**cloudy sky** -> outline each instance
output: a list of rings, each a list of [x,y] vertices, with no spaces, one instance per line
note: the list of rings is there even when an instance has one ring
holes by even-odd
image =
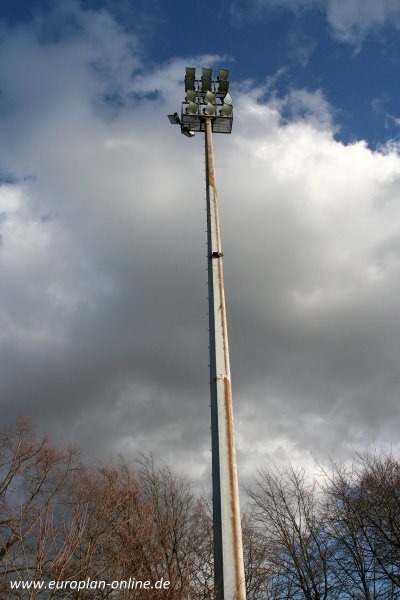
[[[242,480],[270,461],[302,464],[349,456],[354,448],[400,447],[400,104],[400,5],[397,0],[229,0],[223,2],[147,0],[2,0],[0,12],[0,396],[2,423],[26,414],[57,442],[76,441],[89,459],[142,450],[154,453],[207,484],[210,474],[204,155],[202,134],[189,140],[169,124],[166,114],[180,109],[185,66],[229,68],[235,110],[232,136],[214,136],[221,217],[239,467]]]

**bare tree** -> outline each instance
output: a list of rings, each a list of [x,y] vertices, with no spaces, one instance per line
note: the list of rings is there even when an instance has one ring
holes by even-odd
[[[365,455],[357,456],[350,468],[334,463],[325,489],[326,501],[326,522],[329,528],[329,534],[334,545],[335,575],[339,585],[348,598],[372,600],[381,599],[388,600],[400,598],[400,464],[390,456]]]
[[[141,492],[146,503],[151,506],[154,529],[154,539],[153,546],[158,546],[162,561],[155,562],[153,557],[149,557],[148,566],[154,577],[159,578],[163,576],[171,582],[169,593],[164,596],[175,600],[186,600],[189,593],[195,598],[196,579],[200,574],[193,572],[193,564],[198,563],[198,554],[203,542],[203,538],[208,535],[208,531],[201,531],[202,524],[208,527],[202,504],[198,502],[192,491],[192,486],[186,478],[178,476],[166,465],[156,465],[152,457],[142,456],[139,462],[138,480]]]
[[[176,475],[167,465],[156,466],[152,457],[142,457],[134,470],[124,460],[101,467],[85,468],[79,463],[77,452],[72,448],[65,451],[56,450],[45,437],[37,437],[32,426],[22,420],[13,428],[0,433],[0,593],[2,598],[43,598],[43,592],[34,587],[28,590],[10,588],[10,580],[33,581],[70,580],[125,581],[130,579],[154,582],[162,579],[170,583],[163,589],[146,590],[146,598],[162,600],[196,598],[207,598],[210,560],[209,545],[210,531],[208,517],[202,500],[193,495],[189,481]],[[47,589],[45,598],[70,598],[74,600],[143,598],[143,590],[113,589],[107,586],[96,590],[63,588]]]
[[[70,510],[66,507],[62,508],[62,497],[66,493],[71,475],[80,468],[76,449],[70,448],[65,451],[58,451],[51,445],[46,437],[37,437],[31,423],[21,419],[14,428],[9,428],[0,433],[0,543],[1,593],[4,598],[18,598],[18,590],[10,591],[10,580],[32,580],[46,578],[50,573],[54,578],[61,576],[73,558],[73,553],[80,542],[86,516],[74,507]],[[38,598],[38,590],[24,591],[23,597]]]
[[[159,563],[159,552],[157,547],[153,547],[154,532],[151,508],[142,498],[135,476],[124,462],[120,462],[80,472],[74,483],[74,490],[70,500],[76,506],[85,507],[87,517],[85,527],[79,544],[76,548],[67,573],[67,579],[100,581],[109,583],[115,581],[125,582],[131,579],[141,579],[150,580],[153,574],[147,566]],[[84,589],[77,590],[72,598],[79,600],[86,597],[103,599],[109,597],[122,599],[140,597],[140,593],[122,588],[116,591],[108,585],[91,593]],[[150,600],[152,595],[147,594]]]
[[[268,600],[275,600],[277,597],[273,578],[274,572],[272,564],[269,559],[271,548],[262,526],[255,518],[250,508],[244,514],[242,518],[242,533],[245,571],[246,591],[246,596],[247,600],[258,600],[261,598],[268,598]]]
[[[262,470],[255,487],[249,493],[252,505],[251,517],[258,530],[258,546],[263,545],[264,559],[258,560],[260,569],[265,571],[263,594],[267,597],[279,600],[303,598],[307,600],[323,600],[336,597],[330,570],[329,545],[321,516],[321,507],[316,488],[316,482],[308,482],[304,471],[291,468],[283,472],[276,469],[272,471]]]

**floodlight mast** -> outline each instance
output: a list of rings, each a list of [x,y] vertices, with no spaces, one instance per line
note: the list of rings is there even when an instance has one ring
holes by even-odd
[[[195,69],[187,67],[185,81],[186,98],[182,105],[181,117],[169,115],[170,121],[180,125],[182,133],[204,131],[205,136],[206,188],[207,222],[208,278],[211,424],[212,456],[214,567],[214,582],[215,600],[246,600],[243,553],[235,443],[229,354],[221,242],[212,133],[232,133],[232,100],[228,92],[229,84],[228,79],[229,71],[221,69],[217,80],[212,80],[212,69],[204,69],[201,80],[195,79]]]

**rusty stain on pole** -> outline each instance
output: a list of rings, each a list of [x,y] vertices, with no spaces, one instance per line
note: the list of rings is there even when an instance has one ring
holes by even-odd
[[[212,136],[212,117],[205,117],[206,194],[207,204],[207,229],[210,343],[210,377],[213,489],[214,565],[215,596],[216,600],[246,600],[242,540],[233,417],[230,366],[224,287],[222,256]]]

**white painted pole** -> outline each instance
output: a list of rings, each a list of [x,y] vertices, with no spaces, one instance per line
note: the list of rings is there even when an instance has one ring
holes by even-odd
[[[229,354],[224,287],[222,256],[212,136],[212,117],[206,117],[205,130],[206,182],[209,313],[211,422],[212,446],[213,518],[214,540],[214,580],[216,600],[246,600],[243,553],[234,432]]]

